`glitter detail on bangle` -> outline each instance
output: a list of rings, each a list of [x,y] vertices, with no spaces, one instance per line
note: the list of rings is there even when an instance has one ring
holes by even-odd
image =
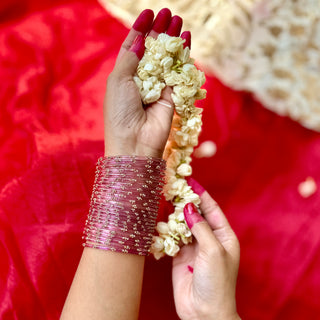
[[[86,247],[96,248],[118,252],[142,255],[146,255],[149,253],[155,228],[162,188],[164,183],[164,173],[166,165],[164,159],[149,157],[127,156],[116,156],[112,157],[103,157],[98,160],[89,214],[85,225],[83,239],[85,240],[83,244]]]

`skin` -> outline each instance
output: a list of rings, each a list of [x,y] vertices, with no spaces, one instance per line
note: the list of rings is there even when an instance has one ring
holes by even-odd
[[[143,51],[144,37],[148,34],[156,38],[159,33],[169,31],[170,35],[180,36],[181,20],[176,17],[171,18],[171,12],[167,9],[162,9],[154,21],[150,10],[139,17],[124,42],[119,52],[114,69],[108,78],[104,107],[105,137],[105,156],[124,155],[132,155],[161,157],[170,131],[173,114],[173,109],[158,103],[143,107],[138,89],[133,80],[134,75]],[[229,254],[227,249],[221,250],[232,240],[226,239],[223,231],[213,224],[216,214],[208,214],[209,224],[202,221],[192,226],[192,231],[199,243],[182,249],[180,255],[173,261],[173,280],[176,309],[181,319],[236,319],[235,302],[234,295],[238,264],[237,253]],[[145,258],[140,256],[113,252],[89,248],[85,248],[63,309],[60,319],[92,319],[125,320],[138,318]],[[161,97],[162,102],[172,106],[171,94],[173,89],[166,87]],[[190,47],[190,32],[181,35]],[[194,274],[188,271],[187,263],[194,267]],[[203,238],[200,234],[204,229],[207,237]],[[214,244],[218,249],[214,251],[209,244]],[[189,287],[186,293],[184,289],[185,284]],[[214,305],[214,311],[211,310],[210,305]],[[171,25],[175,23],[180,24],[180,26]],[[208,200],[203,198],[203,204]]]
[[[178,256],[173,259],[173,266],[172,273],[175,303],[177,312],[180,318],[184,320],[193,320],[197,319],[206,320],[231,320],[240,319],[237,313],[236,307],[235,292],[238,269],[239,265],[240,251],[239,243],[225,216],[217,204],[205,190],[200,196],[201,202],[200,207],[203,217],[197,211],[190,215],[185,208],[185,218],[196,240],[190,245],[183,247]]]
[[[170,10],[166,9],[161,18],[162,22],[156,25],[157,31],[152,29],[153,19],[144,19],[143,23],[148,25],[139,25],[131,29],[119,52],[114,69],[108,78],[106,95],[104,105],[105,139],[105,155],[135,155],[161,157],[169,134],[173,113],[173,108],[169,108],[157,103],[150,105],[147,109],[143,108],[138,89],[133,80],[133,76],[138,65],[141,54],[141,50],[134,41],[138,35],[144,37],[149,31],[151,36],[156,37],[159,31],[164,33],[172,22]],[[138,318],[144,265],[145,258],[140,256],[112,252],[89,248],[85,248],[63,309],[60,319],[109,319],[125,320]],[[168,104],[172,106],[171,93],[171,88],[166,88],[161,98]],[[177,28],[175,36],[179,36],[181,28]]]

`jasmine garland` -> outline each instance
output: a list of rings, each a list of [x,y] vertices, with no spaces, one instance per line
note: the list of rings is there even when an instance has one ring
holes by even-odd
[[[200,203],[200,197],[192,191],[184,178],[192,174],[191,157],[194,148],[198,143],[198,137],[201,130],[201,109],[194,106],[195,100],[204,99],[207,91],[201,88],[205,81],[205,74],[196,68],[188,47],[183,48],[184,40],[179,37],[171,37],[166,34],[160,34],[157,39],[147,37],[145,43],[146,48],[144,56],[140,62],[134,79],[139,89],[143,102],[147,104],[157,101],[160,97],[163,89],[167,86],[173,87],[172,99],[174,103],[175,111],[170,136],[165,150],[164,157],[167,161],[166,182],[164,189],[165,198],[173,203],[175,210],[169,217],[168,223],[158,222],[156,229],[160,236],[154,236],[151,251],[157,260],[165,255],[175,256],[180,251],[180,246],[192,242],[192,234],[184,219],[183,209],[186,203],[192,202],[198,207]]]

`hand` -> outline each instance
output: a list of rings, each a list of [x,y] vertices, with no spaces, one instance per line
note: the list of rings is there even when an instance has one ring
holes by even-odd
[[[225,216],[217,204],[195,180],[191,179],[189,183],[195,191],[198,189],[201,200],[200,208],[203,214],[201,217],[196,208],[193,204],[187,204],[184,209],[185,219],[193,234],[196,240],[191,244],[182,248],[177,257],[173,258],[173,272],[172,276],[173,280],[174,297],[177,312],[180,318],[184,320],[193,319],[231,320],[240,319],[236,310],[235,291],[240,255],[240,250],[239,243]]]
[[[160,101],[147,106],[144,106],[141,100],[139,91],[133,79],[135,73],[139,62],[144,53],[144,38],[149,32],[149,35],[156,38],[159,33],[166,33],[172,36],[179,36],[182,25],[182,19],[178,16],[171,17],[171,13],[169,9],[162,9],[153,22],[154,13],[148,9],[142,12],[134,24],[123,44],[118,55],[114,69],[108,78],[104,107],[105,135],[105,154],[109,156],[114,155],[135,155],[161,157],[170,131],[173,114],[173,103],[171,98],[172,88],[164,88]],[[190,45],[190,32],[185,32],[180,36],[186,39],[186,43]]]

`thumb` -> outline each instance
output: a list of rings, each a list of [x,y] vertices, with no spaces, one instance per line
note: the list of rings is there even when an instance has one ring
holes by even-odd
[[[196,207],[193,203],[188,203],[184,208],[184,214],[185,220],[192,233],[198,242],[200,251],[206,252],[210,251],[215,248],[224,249],[220,243],[215,236],[210,226],[207,222],[204,217],[202,217]]]
[[[132,77],[135,73],[138,66],[139,60],[143,57],[145,48],[145,40],[143,36],[144,35],[138,35],[133,42],[129,50],[124,51],[121,56],[121,58],[117,61],[114,72],[115,71],[123,76],[127,75]]]
[[[166,141],[167,140],[171,127],[172,119],[174,112],[174,105],[171,97],[172,89],[171,87],[165,87],[162,92],[161,95],[160,99],[150,105],[146,110],[148,117],[153,118],[156,124],[156,122],[160,123],[160,124],[164,131],[163,134],[163,138],[164,136]]]

